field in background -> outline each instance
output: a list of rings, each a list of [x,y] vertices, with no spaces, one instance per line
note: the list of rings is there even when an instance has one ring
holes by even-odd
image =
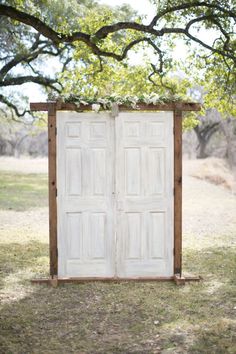
[[[63,353],[210,353],[236,353],[236,218],[236,197],[226,185],[205,181],[206,170],[208,175],[219,175],[220,166],[223,162],[210,159],[202,161],[184,161],[184,202],[183,206],[184,252],[183,256],[185,273],[202,275],[204,279],[200,284],[189,284],[184,287],[177,287],[171,283],[132,283],[110,284],[96,283],[76,285],[68,284],[55,289],[45,286],[30,285],[29,278],[48,276],[48,225],[46,159],[26,159],[0,158],[0,353]],[[224,169],[224,177],[227,181],[231,180],[231,174]]]

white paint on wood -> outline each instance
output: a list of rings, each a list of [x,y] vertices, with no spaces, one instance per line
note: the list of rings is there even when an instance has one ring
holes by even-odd
[[[91,162],[92,169],[93,189],[93,194],[96,195],[104,195],[106,187],[106,149],[100,149],[102,148],[97,149],[93,148],[91,152],[92,152],[92,164]]]
[[[111,119],[108,113],[101,114],[89,113],[80,114],[73,112],[57,112],[57,119],[58,132],[57,141],[57,149],[58,153],[57,162],[58,184],[58,269],[59,277],[94,276],[113,276],[115,272],[115,264],[114,247],[115,241],[114,218],[114,198],[112,193],[114,189],[114,119]]]
[[[125,174],[126,190],[127,195],[139,195],[140,191],[141,173],[141,162],[140,149],[138,148],[126,148],[124,151],[125,170]]]
[[[76,148],[72,147],[74,148],[67,148],[66,151],[65,161],[66,159],[65,182],[67,195],[71,195],[70,196],[74,195],[76,196],[81,195],[82,173],[81,153],[81,149],[80,148]]]
[[[92,259],[105,259],[106,257],[106,237],[107,239],[106,230],[106,214],[104,213],[94,213],[90,215],[90,233],[89,231],[90,239],[90,246],[89,248],[90,252],[89,257]]]
[[[165,246],[166,248],[165,239],[166,232],[165,227],[166,222],[165,217],[165,213],[163,212],[150,212],[149,215],[149,221],[148,221],[150,226],[148,230],[148,245],[149,255],[150,259],[163,259],[165,256]]]
[[[116,119],[116,183],[119,208],[117,212],[117,252],[118,256],[117,273],[119,277],[173,276],[173,112],[146,113],[142,112],[119,113]]]
[[[142,217],[140,213],[127,213],[125,222],[126,222],[127,237],[125,239],[126,242],[125,247],[126,253],[125,258],[128,259],[140,259],[141,255],[141,235],[142,235],[141,231],[142,225]]]
[[[67,216],[67,224],[66,231],[67,239],[68,259],[72,260],[73,259],[81,259],[82,257],[82,237],[83,233],[82,226],[82,213],[68,213]]]
[[[168,276],[173,275],[173,112],[139,112],[121,113],[114,119],[107,113],[91,113],[57,112],[58,135],[57,140],[58,210],[58,237],[59,277],[123,277]]]

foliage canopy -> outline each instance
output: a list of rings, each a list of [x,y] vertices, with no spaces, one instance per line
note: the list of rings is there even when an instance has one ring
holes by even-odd
[[[236,7],[235,0],[182,1],[184,0],[166,1],[151,0],[157,10],[149,24],[145,24],[143,19],[128,6],[124,5],[115,8],[105,5],[100,5],[94,0],[73,1],[45,0],[0,0],[0,85],[2,89],[0,101],[12,109],[16,115],[22,116],[26,111],[21,112],[6,88],[21,85],[28,82],[34,82],[44,87],[48,92],[52,91],[59,95],[71,93],[91,96],[105,95],[111,91],[117,94],[140,94],[154,92],[162,93],[167,90],[172,93],[186,94],[190,86],[201,85],[205,87],[206,104],[220,104],[219,110],[233,112],[233,101],[235,93],[236,36],[235,38]],[[172,54],[178,38],[186,43],[191,50],[188,62],[184,66],[185,71],[192,74],[192,80],[180,79],[172,73],[179,70],[179,63],[174,62]],[[156,63],[150,65],[150,59],[138,66],[132,66],[127,59],[129,51],[150,47],[155,54]],[[52,57],[56,63],[60,63],[59,70],[45,70],[45,64]],[[210,39],[204,33],[211,33]]]

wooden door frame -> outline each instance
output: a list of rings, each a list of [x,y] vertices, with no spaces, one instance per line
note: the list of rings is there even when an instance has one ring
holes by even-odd
[[[138,111],[173,111],[174,141],[174,190],[174,268],[172,277],[143,277],[135,280],[164,280],[175,279],[177,283],[182,276],[182,111],[199,111],[201,108],[200,104],[194,103],[184,102],[153,105],[138,104]],[[77,112],[92,111],[91,105],[82,105],[78,108],[74,103],[50,102],[44,103],[31,103],[30,106],[31,111],[48,111],[48,177],[49,199],[49,243],[50,265],[50,275],[52,279],[58,277],[58,257],[57,234],[57,150],[56,137],[57,133],[56,116],[58,110],[77,111]],[[137,111],[129,106],[120,105],[118,111]],[[82,281],[87,279],[75,278],[65,279],[63,281],[78,280]],[[90,278],[89,280],[97,280],[97,278]],[[188,280],[197,280],[192,278]],[[105,280],[113,280],[111,279],[102,279]]]

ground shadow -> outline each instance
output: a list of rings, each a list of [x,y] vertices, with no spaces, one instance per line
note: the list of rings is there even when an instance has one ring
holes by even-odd
[[[235,251],[229,248],[216,248],[204,250],[204,252],[192,251],[186,254],[188,261],[207,275],[204,281],[198,284],[191,284],[184,287],[177,287],[172,283],[109,283],[65,284],[55,289],[44,285],[34,285],[30,294],[18,301],[13,301],[2,306],[0,314],[1,338],[0,353],[7,353],[144,353],[157,353],[169,349],[176,353],[209,353],[209,345],[216,341],[217,347],[211,345],[211,353],[220,353],[217,348],[224,349],[223,353],[231,353],[234,343],[235,329],[231,321],[234,314],[232,304],[235,288],[234,281],[235,277],[232,267],[235,261]],[[35,251],[38,246],[42,255],[47,254],[46,245],[30,244],[32,248],[31,258],[35,260]],[[26,250],[23,246],[17,250],[24,257]],[[211,288],[212,282],[218,282],[218,289]],[[10,257],[14,261],[13,253]],[[19,266],[16,262],[13,267]]]

